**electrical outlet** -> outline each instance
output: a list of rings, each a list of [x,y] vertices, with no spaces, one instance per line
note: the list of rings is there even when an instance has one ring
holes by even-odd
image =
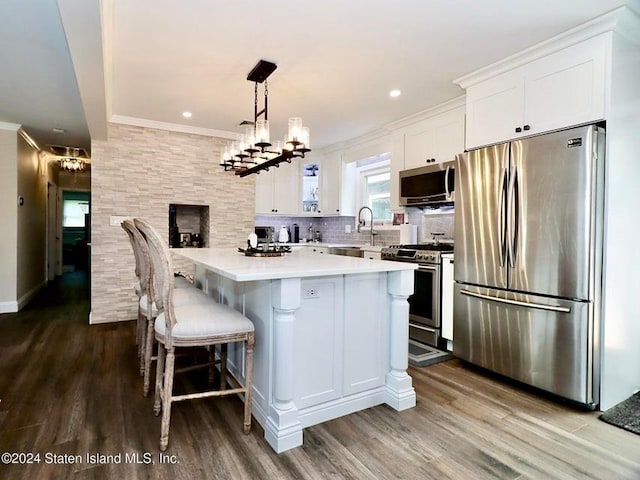
[[[319,298],[319,292],[320,291],[315,288],[305,288],[303,292],[303,299]]]
[[[110,216],[110,226],[120,226],[121,222],[125,220],[131,220],[134,218],[130,216],[115,215],[111,215],[113,216]]]
[[[347,224],[344,227],[344,232],[348,234],[351,233],[351,225]]]

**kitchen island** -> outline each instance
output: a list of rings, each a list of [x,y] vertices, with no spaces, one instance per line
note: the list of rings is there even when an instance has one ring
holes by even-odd
[[[202,248],[175,250],[173,252],[195,263],[194,283],[219,301],[236,309],[253,321],[256,331],[254,358],[253,415],[263,428],[266,440],[279,453],[303,444],[303,428],[384,403],[399,411],[414,407],[416,399],[411,378],[406,372],[408,360],[408,296],[413,293],[414,264],[329,255],[318,256],[300,251],[282,257],[264,258],[247,257],[233,249]],[[244,371],[242,345],[229,345],[229,369],[243,377]]]

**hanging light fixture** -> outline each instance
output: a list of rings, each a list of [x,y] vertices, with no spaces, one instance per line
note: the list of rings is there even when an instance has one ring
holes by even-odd
[[[63,157],[59,159],[59,164],[62,169],[67,171],[76,172],[83,171],[86,167],[86,162],[80,158],[72,157]]]
[[[302,125],[302,119],[298,117],[290,118],[288,131],[283,141],[271,142],[270,128],[268,116],[268,86],[266,81],[269,75],[277,68],[276,64],[261,59],[247,76],[247,80],[254,82],[254,118],[253,125],[248,125],[239,140],[225,145],[221,152],[220,165],[227,171],[231,171],[242,177],[268,169],[285,161],[289,163],[295,158],[304,158],[305,154],[310,151],[310,133],[309,128]],[[264,108],[258,110],[258,83],[264,83]]]

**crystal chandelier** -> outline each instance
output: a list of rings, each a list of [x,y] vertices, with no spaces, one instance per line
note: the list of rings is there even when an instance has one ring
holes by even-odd
[[[239,140],[226,144],[221,153],[220,164],[226,171],[231,171],[242,177],[268,169],[285,161],[289,163],[295,158],[304,158],[305,153],[310,151],[309,134],[309,128],[302,125],[302,118],[298,117],[289,118],[288,127],[288,132],[283,139],[272,143],[270,137],[268,114],[268,86],[266,80],[271,73],[277,68],[276,64],[261,59],[247,76],[247,80],[254,82],[254,120],[253,125],[248,125]],[[264,108],[258,110],[258,83],[264,83]]]
[[[64,157],[59,159],[59,164],[62,169],[67,171],[76,172],[83,171],[86,167],[86,162],[80,158],[70,157]]]

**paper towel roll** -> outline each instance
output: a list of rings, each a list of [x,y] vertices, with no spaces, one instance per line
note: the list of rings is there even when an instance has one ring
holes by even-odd
[[[417,244],[417,225],[406,224],[402,224],[400,227],[400,244]]]

